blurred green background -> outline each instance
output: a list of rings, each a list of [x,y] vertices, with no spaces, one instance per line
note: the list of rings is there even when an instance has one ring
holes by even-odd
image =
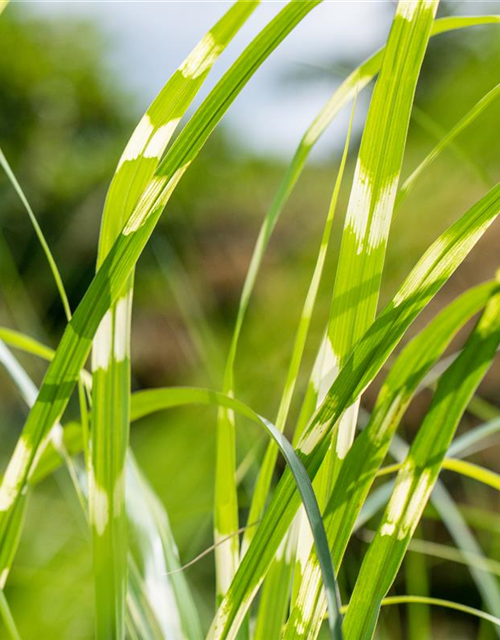
[[[120,154],[136,123],[141,98],[104,64],[110,44],[107,32],[89,19],[35,16],[12,5],[0,18],[0,144],[26,193],[53,250],[74,309],[94,274],[100,218],[107,187]],[[243,282],[259,226],[284,173],[287,159],[249,149],[222,125],[178,187],[138,267],[133,318],[133,388],[186,384],[218,387]],[[339,159],[333,149],[309,165],[293,195],[272,240],[243,333],[237,365],[237,395],[262,414],[274,418],[300,310],[311,275]],[[61,470],[33,491],[23,538],[6,593],[24,639],[91,639],[93,624],[92,578],[89,537],[66,471]],[[131,440],[137,458],[168,511],[182,558],[185,563],[211,544],[215,416],[211,409],[174,410],[133,425]],[[500,174],[498,147],[500,108],[495,104],[438,159],[400,210],[392,230],[384,282],[383,300],[390,296],[431,240],[471,205]],[[432,39],[417,94],[418,116],[412,121],[404,171],[406,176],[436,143],[435,130],[447,130],[499,81],[500,41],[496,27],[485,27]],[[0,174],[0,325],[21,330],[55,347],[66,323],[48,268],[27,217],[6,177]],[[442,476],[458,501],[468,507],[485,551],[499,560],[498,496],[446,472]],[[499,263],[500,230],[496,224],[415,327],[419,328],[446,302],[468,286],[492,276]],[[332,88],[363,59],[346,52],[344,59],[330,59],[327,51],[318,51],[318,65],[292,65],[279,81],[278,90],[303,89],[321,84]],[[310,336],[302,382],[306,380],[327,317],[340,234],[358,142],[353,142],[336,225],[336,232]],[[481,607],[480,599],[465,567],[426,558],[430,594]],[[0,371],[0,420],[2,465],[8,459],[27,412],[6,373]],[[253,425],[242,422],[238,434],[238,461],[249,462],[239,487],[243,519],[265,440]],[[489,628],[461,615],[433,610],[434,638],[493,638]],[[213,613],[213,557],[209,555],[186,572],[206,625]],[[381,616],[381,637],[408,638],[408,610],[391,608]],[[366,545],[366,535],[352,542],[340,580],[346,594],[352,586]],[[411,439],[430,396],[423,393],[410,410],[402,428]],[[450,542],[446,530],[429,514],[418,534],[427,539]],[[499,405],[500,368],[495,365],[481,389],[483,396]],[[19,360],[39,384],[45,365],[19,353]],[[475,459],[499,472],[499,448],[495,445]],[[365,409],[371,409],[378,384],[364,398]],[[394,589],[402,594],[408,591],[403,572]],[[76,417],[76,406],[70,406],[66,418]],[[303,131],[296,130],[289,135],[298,141]],[[442,15],[455,7],[445,2]],[[475,423],[468,417],[463,429]]]

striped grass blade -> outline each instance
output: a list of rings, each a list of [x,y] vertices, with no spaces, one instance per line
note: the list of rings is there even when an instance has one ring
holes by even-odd
[[[91,444],[91,457],[88,468],[90,517],[92,530],[97,638],[123,638],[125,629],[125,602],[127,583],[127,530],[125,508],[125,465],[129,428],[130,362],[130,330],[133,284],[133,273],[116,301],[108,310],[95,336],[92,353],[93,389]],[[177,126],[205,80],[213,64],[259,3],[239,0],[202,39],[166,84],[138,124],[122,155],[110,186],[103,213],[97,264],[100,267],[136,205],[142,192],[156,171],[162,156]]]
[[[315,406],[335,379],[352,349],[371,324],[376,314],[386,250],[403,158],[415,90],[437,7],[439,2],[404,2],[398,4],[383,56],[379,75],[370,105],[363,134],[344,225],[327,332],[318,357],[317,386],[313,390]],[[344,414],[316,480],[316,488],[321,506],[325,504],[331,491],[335,476],[353,441],[360,402],[358,397],[353,405]],[[311,546],[309,536],[300,534],[294,584],[294,592],[298,587]]]
[[[346,217],[335,281],[331,316],[323,359],[323,374],[329,386],[345,363],[346,357],[371,324],[376,313],[387,243],[400,175],[415,90],[438,4],[434,1],[414,2],[399,2],[385,50],[380,73],[373,94],[364,130]],[[343,460],[352,442],[357,418],[357,403],[344,414],[337,432],[335,449],[330,455]]]
[[[140,637],[144,639],[170,637],[194,639],[202,637],[200,625],[184,575],[177,572],[179,566],[177,549],[169,526],[167,514],[142,475],[130,451],[127,460],[127,483],[128,487],[127,516],[138,550],[134,557],[129,554],[128,561],[131,572],[128,598],[129,626],[140,631]],[[30,486],[35,485],[62,464],[66,464],[86,516],[87,512],[87,487],[82,485],[80,474],[76,473],[69,456],[81,452],[84,436],[81,425],[65,426],[56,425],[53,429],[52,438],[41,454],[29,479]],[[28,406],[32,405],[37,395],[36,387],[24,370],[0,341],[0,361],[19,390]],[[16,524],[9,529],[11,541],[2,548],[0,556],[0,574],[5,578],[11,566],[22,528],[27,495],[19,503]],[[37,342],[34,349],[27,351],[33,355],[41,355]],[[48,360],[52,359],[54,353],[47,347],[43,348],[49,353]],[[144,577],[139,569],[138,563],[144,566]],[[22,346],[30,343],[26,335]]]
[[[430,500],[439,517],[448,530],[457,547],[466,556],[471,553],[483,559],[483,565],[476,562],[469,562],[468,566],[470,573],[485,604],[486,609],[491,613],[498,616],[500,612],[500,588],[496,579],[484,570],[484,554],[480,545],[457,505],[442,481],[438,478],[431,495]],[[393,457],[402,462],[407,456],[409,449],[408,445],[396,434],[391,444],[390,452]],[[455,455],[460,453],[462,445],[458,437],[456,446],[450,445],[448,453],[455,451]],[[495,634],[500,638],[500,631]]]

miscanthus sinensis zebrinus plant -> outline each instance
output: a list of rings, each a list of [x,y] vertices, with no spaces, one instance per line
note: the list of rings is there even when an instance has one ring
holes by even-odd
[[[342,82],[304,134],[261,227],[244,284],[220,389],[162,387],[130,393],[130,335],[135,266],[162,213],[168,215],[168,199],[238,94],[279,45],[321,0],[290,0],[244,50],[184,125],[178,126],[219,57],[260,3],[256,0],[238,0],[192,50],[142,117],[117,163],[103,210],[95,276],[74,312],[70,309],[62,278],[34,214],[3,152],[0,163],[21,199],[48,260],[69,322],[55,350],[8,326],[0,329],[0,361],[31,410],[0,484],[0,609],[8,636],[20,637],[5,594],[22,530],[27,497],[39,481],[63,464],[68,468],[91,534],[95,597],[95,637],[99,640],[130,638],[148,639],[212,638],[315,638],[322,632],[335,639],[359,640],[373,638],[382,605],[401,604],[449,607],[483,619],[499,631],[500,595],[497,564],[487,559],[462,514],[438,478],[444,468],[499,490],[499,476],[462,458],[500,429],[496,409],[489,407],[490,420],[459,437],[454,437],[466,409],[484,416],[474,401],[476,392],[500,345],[500,280],[498,276],[463,293],[442,310],[402,349],[397,349],[410,326],[466,258],[500,212],[500,185],[491,186],[468,211],[456,211],[455,222],[432,242],[383,309],[378,304],[391,223],[402,201],[441,152],[498,98],[500,85],[493,86],[440,140],[404,182],[401,173],[415,92],[429,40],[447,32],[500,23],[498,15],[437,18],[438,0],[399,0],[385,46],[365,61]],[[343,107],[352,111],[314,268],[298,325],[277,415],[264,417],[238,399],[235,371],[240,336],[267,245],[283,209],[302,172],[312,149]],[[129,447],[130,423],[154,412],[191,403],[214,406],[217,436],[215,453],[214,552],[216,572],[214,621],[203,632],[164,508],[148,484]],[[333,226],[342,223],[334,215],[348,155],[352,121],[357,95],[374,82],[344,221],[329,315],[305,393],[297,383]],[[417,594],[388,596],[407,551],[420,542],[420,549],[466,564],[482,601],[482,609]],[[269,436],[248,511],[243,516],[238,501],[235,444],[241,415],[259,425]],[[379,524],[352,587],[342,600],[336,582],[349,541],[362,524],[379,511]],[[411,400],[426,385],[434,396],[411,447],[397,435],[398,426]],[[455,546],[434,545],[412,537],[429,501],[449,532]],[[17,348],[48,362],[45,376],[38,390],[13,354]],[[386,375],[371,414],[360,414],[361,396],[383,367]],[[453,338],[474,317],[477,321],[460,352],[443,357]],[[80,402],[80,423],[65,425],[65,408],[74,393]],[[297,425],[289,424],[290,405],[297,396],[303,402]],[[276,484],[273,480],[278,453],[285,457],[286,467]],[[283,434],[286,425],[293,435],[291,443]]]

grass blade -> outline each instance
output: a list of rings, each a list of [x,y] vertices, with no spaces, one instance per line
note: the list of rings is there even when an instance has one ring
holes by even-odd
[[[21,640],[21,636],[20,636],[18,631],[4,592],[2,588],[0,591],[0,614],[3,620],[8,633],[11,640]],[[0,13],[3,7],[0,4]]]
[[[331,316],[323,368],[330,384],[343,366],[349,353],[373,321],[376,312],[387,243],[400,175],[415,90],[438,2],[400,2],[398,6],[384,54],[381,70],[370,105],[362,140],[346,217],[335,282]],[[338,429],[335,454],[340,459],[344,458],[352,442],[357,418],[357,408],[355,404],[352,409],[346,412]]]
[[[500,619],[477,609],[466,605],[446,600],[436,598],[419,596],[403,595],[384,598],[381,604],[385,606],[400,604],[422,604],[442,607],[468,614],[490,622],[496,626],[500,626]]]
[[[464,115],[461,119],[439,142],[404,182],[398,194],[397,207],[405,200],[413,188],[416,181],[422,172],[432,163],[445,147],[451,144],[455,138],[467,128],[496,99],[500,96],[500,82],[477,102],[471,110]]]
[[[152,609],[163,638],[182,638],[188,640],[201,640],[203,636],[197,610],[183,574],[178,571],[179,566],[178,553],[166,512],[146,480],[130,452],[127,459],[127,513],[131,529],[132,546],[137,548],[136,557],[140,579],[144,581],[145,600]]]
[[[468,568],[489,613],[498,616],[500,612],[500,588],[497,580],[490,575],[485,564],[486,559],[480,546],[461,511],[442,482],[438,478],[431,495],[430,500],[439,517],[448,530],[451,537],[460,551],[466,559],[469,553],[482,558],[483,562],[479,564],[475,562],[467,562]],[[396,434],[391,444],[390,452],[398,461],[403,461],[408,454],[409,446]],[[500,638],[500,630],[495,634]]]
[[[89,499],[93,546],[97,638],[124,637],[125,623],[125,602],[127,579],[127,536],[125,506],[125,465],[129,428],[130,361],[130,330],[133,283],[132,274],[115,304],[109,309],[96,334],[92,355],[93,385],[91,448],[92,454],[89,469]],[[206,35],[170,79],[148,109],[136,128],[122,155],[106,199],[99,242],[98,267],[102,264],[136,205],[142,192],[156,171],[162,156],[176,128],[207,76],[217,58],[259,3],[241,1],[236,3]]]
[[[62,302],[67,321],[71,320],[71,312],[69,303],[60,273],[44,235],[33,211],[5,156],[0,148],[0,164],[17,194],[23,206],[27,212],[38,240],[43,250],[47,260],[61,300]]]

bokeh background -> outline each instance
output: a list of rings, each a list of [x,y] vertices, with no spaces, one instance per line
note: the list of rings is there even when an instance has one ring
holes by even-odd
[[[316,9],[278,50],[246,88],[174,194],[137,270],[132,347],[134,388],[186,384],[219,387],[241,289],[259,226],[305,128],[341,80],[386,39],[395,5],[390,2],[328,2]],[[107,187],[122,149],[145,108],[202,35],[228,6],[217,2],[62,2],[14,2],[0,18],[0,145],[20,181],[54,252],[74,309],[94,274],[100,218]],[[349,117],[348,108],[324,137],[287,206],[271,242],[243,332],[236,373],[238,395],[270,419],[276,412],[300,310],[312,271]],[[7,591],[23,639],[91,639],[93,622],[92,579],[89,537],[67,474],[63,469],[37,487],[31,499],[25,530]],[[183,561],[188,561],[211,544],[215,417],[210,409],[174,410],[133,425],[131,443],[140,464],[166,506]],[[500,174],[499,146],[500,108],[494,103],[428,171],[400,210],[392,228],[382,299],[389,298],[430,241],[470,206]],[[439,132],[449,130],[500,78],[500,41],[496,27],[481,27],[432,39],[415,99],[418,110],[411,124],[404,175],[408,174],[434,145]],[[0,174],[0,325],[21,330],[55,347],[65,326],[62,308],[43,255],[25,213],[5,176]],[[344,183],[333,243],[308,344],[302,382],[306,380],[328,313],[342,220],[370,91],[358,99],[349,168]],[[471,519],[485,550],[494,558],[500,557],[498,499],[494,493],[444,472],[444,480]],[[408,555],[423,577],[416,586],[434,595],[482,606],[467,569],[459,564]],[[500,228],[496,224],[415,327],[419,328],[445,303],[468,286],[492,276],[499,265]],[[0,370],[0,457],[5,465],[27,412],[7,375]],[[238,433],[238,460],[246,463],[239,490],[243,518],[265,441],[258,430],[243,422]],[[434,638],[492,638],[491,629],[459,614],[432,611]],[[209,555],[186,571],[204,622],[208,626],[213,610],[213,557]],[[245,44],[281,7],[265,1],[218,62],[208,83],[211,87]],[[381,619],[381,637],[407,638],[412,614],[392,607]],[[366,547],[366,530],[349,548],[341,579],[346,594],[352,586]],[[500,2],[443,2],[439,14],[499,13]],[[401,432],[411,440],[430,396],[424,392],[409,410]],[[417,535],[447,543],[449,535],[429,511]],[[495,365],[481,389],[482,396],[499,406],[500,368]],[[476,460],[500,472],[499,449],[494,444]],[[19,353],[19,359],[38,384],[45,366]],[[408,593],[404,569],[394,589]],[[369,411],[378,384],[363,399]],[[76,407],[70,406],[67,418],[77,417]],[[468,416],[462,430],[475,423]]]

